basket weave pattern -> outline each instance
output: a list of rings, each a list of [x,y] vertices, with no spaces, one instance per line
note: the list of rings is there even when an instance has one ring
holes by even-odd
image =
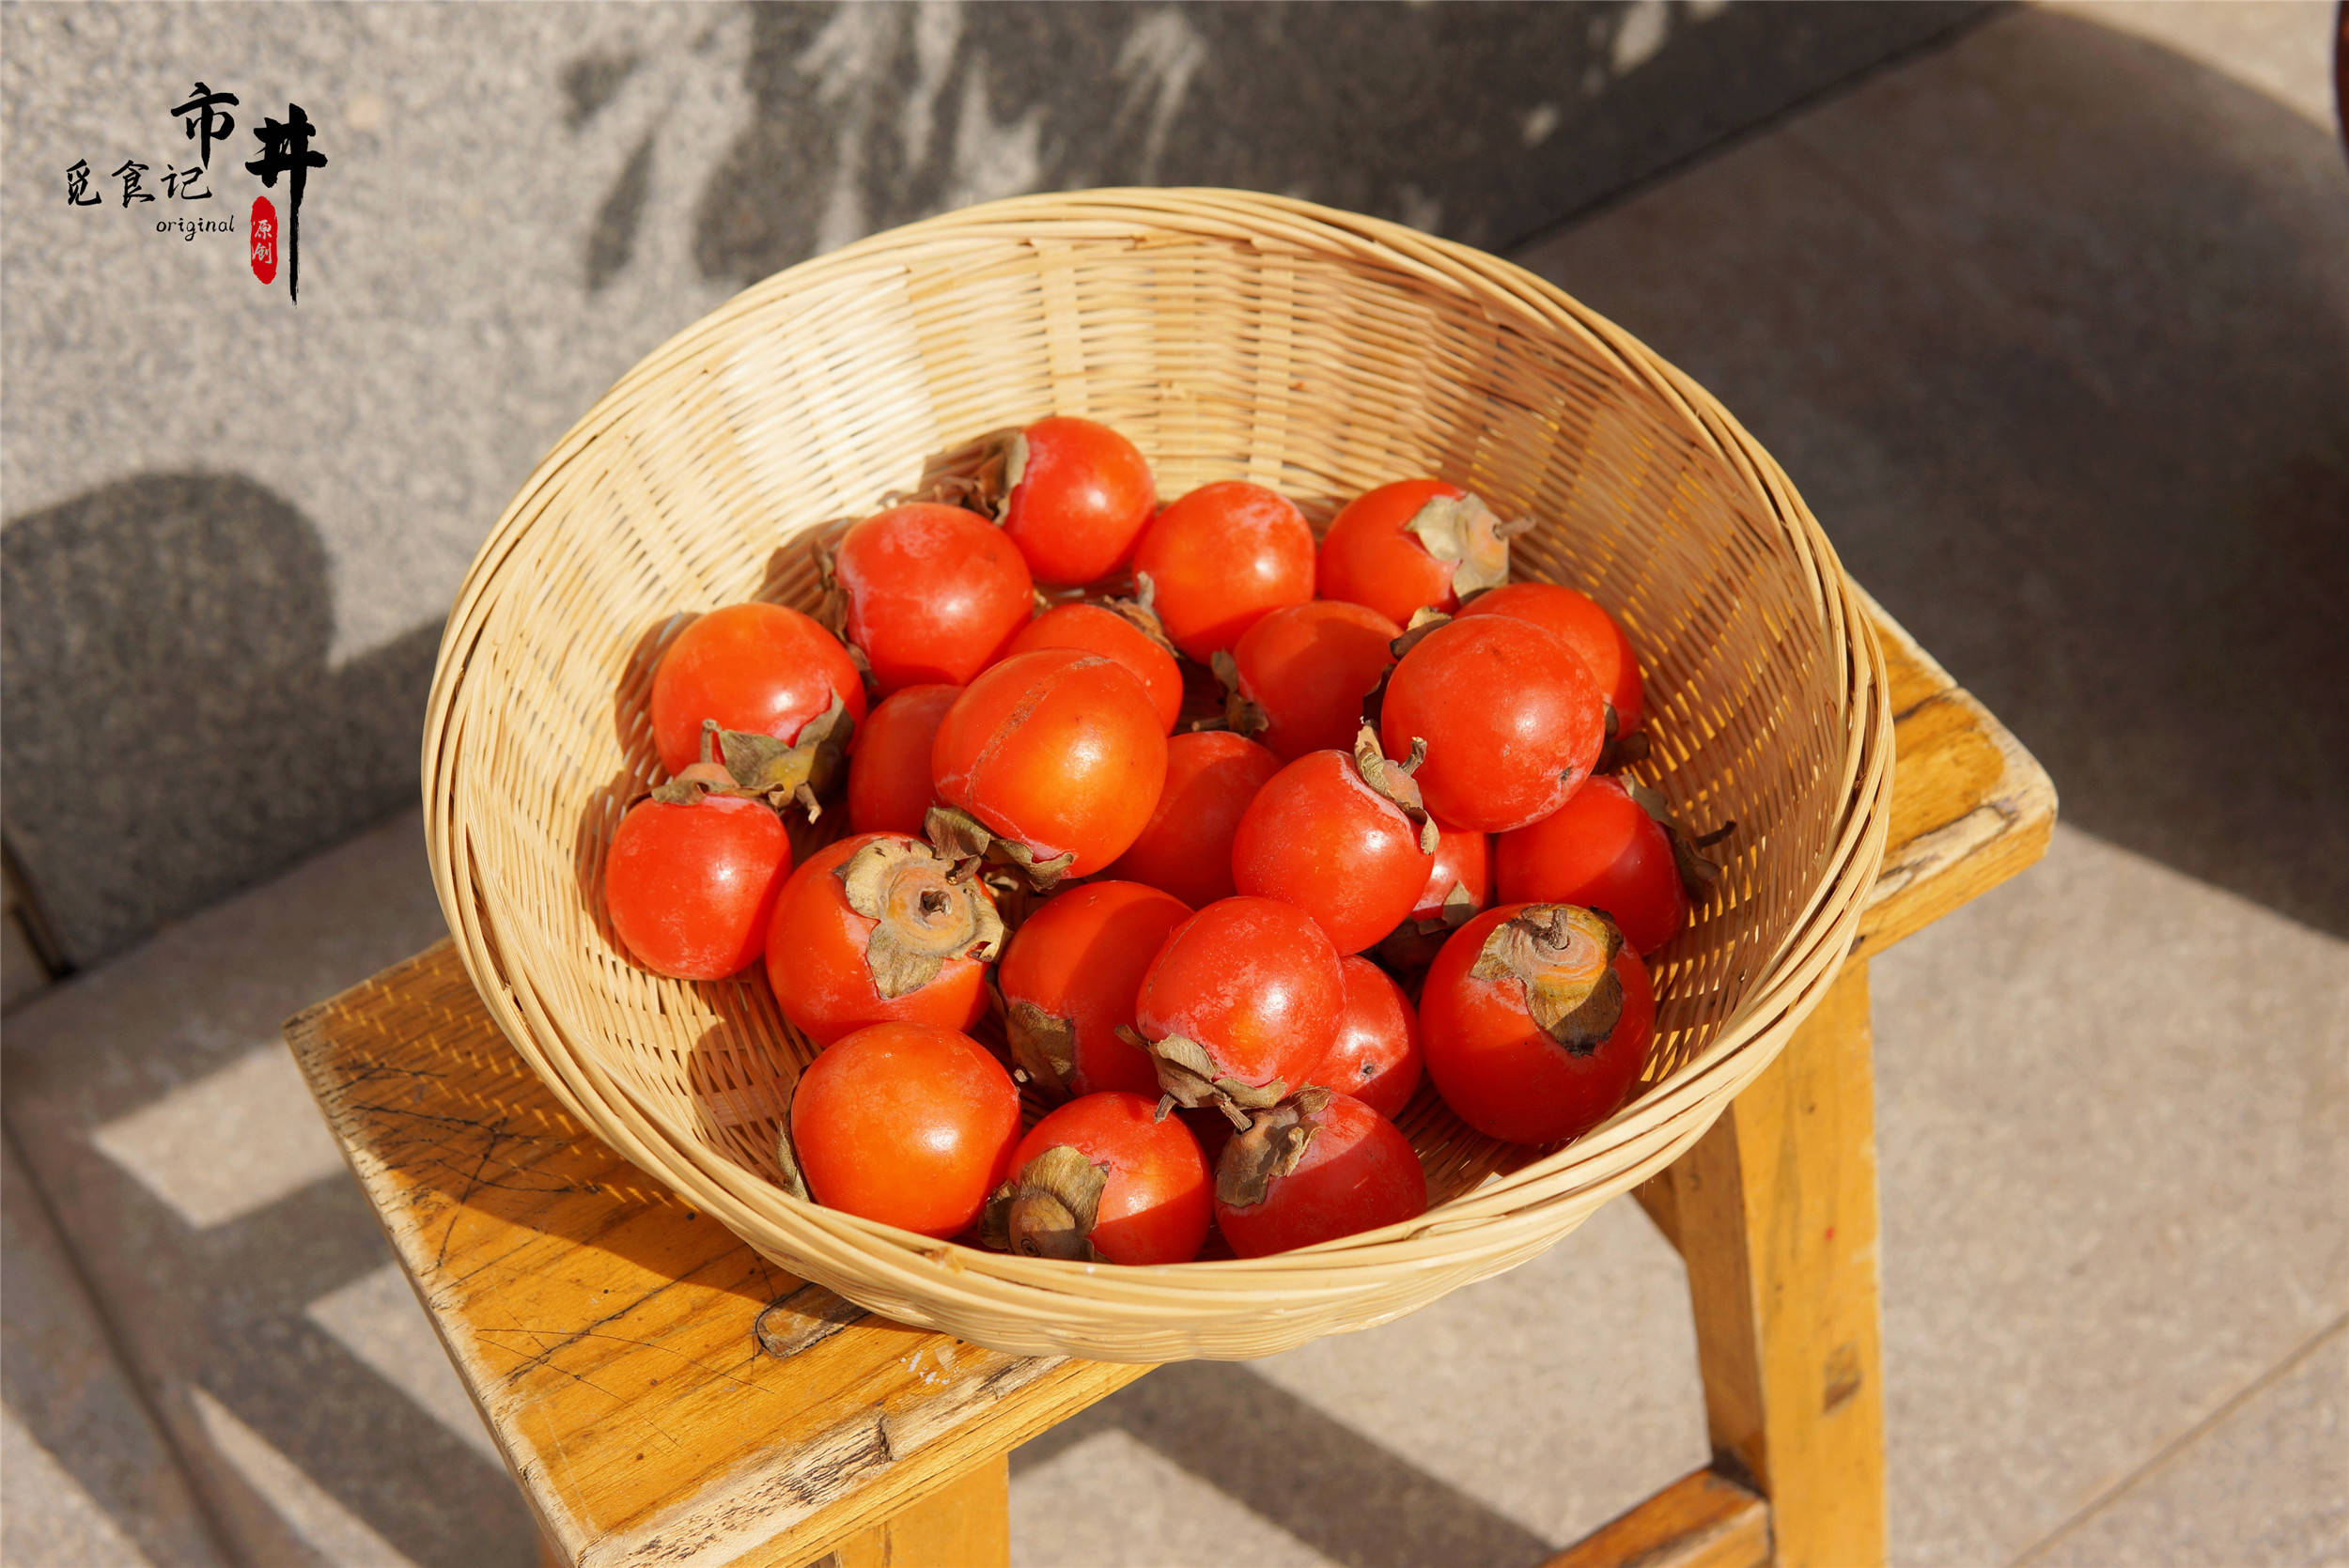
[[[425,794],[432,872],[464,962],[508,1037],[572,1110],[620,1151],[783,1266],[889,1316],[1008,1350],[1125,1360],[1252,1357],[1386,1320],[1548,1248],[1603,1202],[1673,1160],[1770,1060],[1834,976],[1883,855],[1892,739],[1880,656],[1825,537],[1778,467],[1708,395],[1610,323],[1517,267],[1408,229],[1283,199],[1225,192],[1113,191],[1001,201],[878,236],[770,278],[670,341],[622,380],[551,452],[501,519],[464,583],[443,643],[425,735]],[[1391,479],[1435,473],[1537,524],[1515,544],[1515,576],[1581,585],[1620,615],[1643,659],[1655,756],[1639,769],[1699,829],[1735,819],[1722,889],[1657,957],[1657,1048],[1634,1103],[1583,1140],[1547,1156],[1472,1134],[1425,1088],[1399,1121],[1426,1163],[1433,1206],[1423,1219],[1274,1258],[1129,1269],[999,1256],[939,1243],[790,1199],[775,1185],[778,1112],[813,1047],[783,1021],[760,975],[704,986],[656,978],[626,958],[600,908],[601,854],[622,812],[659,775],[646,706],[651,668],[686,614],[752,597],[816,608],[812,543],[918,485],[928,462],[980,433],[1055,412],[1101,419],[1137,442],[1170,498],[1214,478],[1252,479],[1293,497],[1318,528],[1351,496]]]

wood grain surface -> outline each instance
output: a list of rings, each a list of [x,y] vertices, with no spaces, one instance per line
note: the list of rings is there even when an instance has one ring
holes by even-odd
[[[1774,1562],[1781,1568],[1854,1568],[1883,1562],[1886,1552],[1876,1177],[1867,965],[1848,963],[1833,987],[1778,1057],[1666,1176],[1689,1286],[1715,1465],[1748,1479],[1769,1502]]]
[[[804,1563],[898,1514],[939,1484],[1000,1463],[1005,1450],[1142,1374],[1145,1367],[1010,1356],[878,1319],[773,1267],[719,1226],[659,1190],[568,1115],[498,1033],[446,942],[289,1022],[287,1035],[396,1250],[553,1547],[581,1564]]]
[[[1978,700],[1961,688],[1899,625],[1870,600],[1874,625],[1886,656],[1895,723],[1894,800],[1887,851],[1876,886],[1865,908],[1855,956],[1872,955],[1957,908],[2035,862],[2045,853],[2057,812],[2056,788],[2042,767]]]
[[[1663,1489],[1544,1564],[1541,1568],[1760,1568],[1771,1560],[1770,1510],[1767,1502],[1749,1488],[1712,1470],[1698,1470]]]

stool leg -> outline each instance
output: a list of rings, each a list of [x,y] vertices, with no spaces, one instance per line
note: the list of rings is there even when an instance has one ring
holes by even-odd
[[[1688,1268],[1716,1465],[1749,1477],[1769,1501],[1775,1561],[1781,1568],[1859,1568],[1884,1562],[1886,1552],[1878,1282],[1878,1220],[1868,987],[1865,962],[1850,963],[1777,1060],[1670,1172],[1668,1212]]]
[[[1008,1568],[1011,1554],[1008,1511],[1008,1453],[1000,1453],[932,1492],[903,1512],[837,1546],[825,1561],[842,1568]]]

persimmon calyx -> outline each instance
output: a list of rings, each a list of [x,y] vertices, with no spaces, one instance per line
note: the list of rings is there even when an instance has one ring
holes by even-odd
[[[1334,1098],[1332,1090],[1311,1085],[1291,1097],[1259,1112],[1229,1141],[1220,1157],[1216,1174],[1216,1200],[1231,1207],[1250,1207],[1264,1202],[1273,1181],[1296,1172],[1318,1129],[1318,1115]]]
[[[1053,1014],[1025,999],[1008,1001],[1005,1010],[1005,1032],[1015,1063],[1041,1086],[1058,1097],[1066,1098],[1071,1094],[1076,1066],[1077,1030],[1073,1019]]]
[[[1496,926],[1486,939],[1469,974],[1475,979],[1517,981],[1534,1023],[1572,1056],[1588,1057],[1611,1033],[1622,1014],[1625,991],[1612,965],[1623,945],[1622,934],[1608,916],[1595,910],[1563,903],[1532,906]]]
[[[1073,865],[1075,856],[1072,850],[1045,858],[1031,845],[997,833],[972,815],[957,807],[933,805],[925,815],[924,835],[940,853],[957,862],[958,875],[969,875],[970,863],[983,861],[1016,868],[1034,893],[1049,894],[1055,890]]]
[[[971,877],[956,876],[956,866],[924,844],[890,837],[878,839],[856,851],[837,870],[849,908],[875,922],[865,953],[875,989],[886,1001],[916,991],[935,979],[950,958],[972,958],[989,963],[1000,954],[1005,928],[986,891]]]
[[[1011,496],[1023,480],[1030,455],[1030,444],[1023,431],[1013,431],[982,458],[971,481],[974,496],[1000,525],[1007,515]]]
[[[1137,579],[1137,594],[1133,597],[1111,597],[1090,601],[1099,608],[1118,616],[1142,632],[1170,657],[1180,658],[1179,653],[1165,631],[1162,620],[1153,607],[1154,587],[1146,573]]]
[[[1723,865],[1702,852],[1727,838],[1737,827],[1734,819],[1704,834],[1695,834],[1676,817],[1664,795],[1654,787],[1628,777],[1618,780],[1630,799],[1664,828],[1685,892],[1692,904],[1700,904],[1716,890],[1724,874]]]
[[[1105,1261],[1090,1242],[1109,1171],[1071,1146],[1057,1144],[1045,1149],[991,1195],[982,1212],[979,1234],[985,1246],[1024,1256],[1087,1262]]]
[[[1001,523],[1003,505],[1018,480],[1017,471],[1006,478],[1012,442],[1019,442],[1021,468],[1025,462],[1025,440],[1017,428],[1003,428],[977,436],[928,460],[914,488],[885,492],[879,502],[884,509],[909,504],[929,504],[960,506]]]
[[[1426,758],[1427,745],[1423,737],[1413,737],[1409,756],[1399,763],[1385,756],[1377,730],[1365,723],[1356,737],[1353,754],[1357,769],[1364,783],[1416,825],[1422,853],[1433,856],[1439,843],[1439,830],[1427,813],[1413,774]]]
[[[1606,732],[1600,753],[1593,768],[1594,774],[1620,774],[1624,769],[1649,760],[1653,753],[1652,742],[1646,731],[1636,731],[1626,735],[1619,734],[1616,710],[1610,699],[1605,703]]]
[[[1210,669],[1224,690],[1225,699],[1222,727],[1246,737],[1252,737],[1268,728],[1269,721],[1267,711],[1247,693],[1234,656],[1228,650],[1217,650],[1211,655]]]
[[[1397,662],[1423,640],[1452,621],[1453,616],[1432,607],[1423,606],[1412,613],[1402,634],[1390,643],[1390,652]]]
[[[1479,910],[1478,899],[1463,883],[1455,881],[1432,916],[1408,916],[1373,949],[1372,957],[1387,967],[1408,970],[1427,969],[1447,938]]]
[[[809,543],[809,558],[816,573],[820,598],[813,617],[836,638],[846,644],[847,594],[838,578],[838,551],[836,546],[823,537],[817,537]]]
[[[1509,540],[1532,529],[1532,519],[1504,521],[1476,495],[1467,494],[1457,497],[1431,496],[1404,526],[1434,559],[1453,564],[1452,589],[1459,598],[1506,582],[1509,569]]]
[[[777,1157],[784,1178],[784,1189],[803,1201],[814,1202],[797,1157],[791,1131],[791,1110],[797,1085],[797,1079],[786,1089],[780,1119],[777,1144]]]
[[[1251,1085],[1227,1075],[1219,1075],[1206,1049],[1197,1042],[1173,1032],[1154,1041],[1127,1025],[1117,1027],[1117,1035],[1150,1056],[1165,1099],[1190,1109],[1214,1107],[1238,1128],[1248,1126],[1248,1111],[1272,1106],[1287,1095],[1285,1081],[1277,1079],[1263,1086]]]
[[[811,822],[821,815],[820,793],[829,789],[845,770],[846,749],[855,723],[836,691],[827,711],[804,724],[794,741],[787,743],[765,734],[723,729],[713,720],[703,720],[700,760],[652,791],[653,798],[667,804],[692,804],[710,794],[763,799],[779,812],[788,803],[798,802]]]

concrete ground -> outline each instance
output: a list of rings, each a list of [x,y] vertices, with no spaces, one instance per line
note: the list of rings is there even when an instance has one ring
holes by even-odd
[[[2349,763],[2349,647],[2338,630],[2349,573],[2349,170],[2328,101],[2329,4],[2017,9],[1656,184],[1520,254],[1699,376],[1785,461],[1859,579],[2049,764],[2066,811],[2046,863],[1875,962],[1887,1407],[1893,1559],[1921,1565],[2349,1564],[2349,857],[2341,779]],[[141,1562],[527,1563],[521,1511],[275,1038],[281,1017],[439,936],[412,813],[163,934],[8,1016],[0,1562],[37,1567]],[[1254,1363],[1167,1367],[1014,1455],[1015,1556],[1025,1564],[1531,1562],[1706,1457],[1680,1266],[1635,1209],[1618,1203],[1544,1258],[1388,1327]]]

